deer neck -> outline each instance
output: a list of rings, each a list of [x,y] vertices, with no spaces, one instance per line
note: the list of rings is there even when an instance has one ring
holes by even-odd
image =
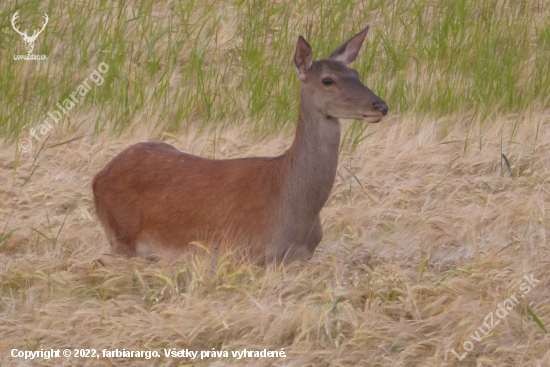
[[[286,212],[295,218],[315,219],[329,197],[335,178],[338,161],[340,138],[340,121],[336,118],[330,117],[315,109],[310,102],[311,97],[302,90],[299,104],[297,128],[293,144],[285,154],[288,176],[285,192],[287,208]]]

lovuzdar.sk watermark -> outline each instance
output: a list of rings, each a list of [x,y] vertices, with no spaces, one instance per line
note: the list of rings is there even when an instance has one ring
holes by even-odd
[[[24,42],[27,53],[26,55],[18,55],[14,54],[14,60],[46,60],[47,58],[45,54],[41,55],[37,55],[31,54],[34,48],[35,42],[40,34],[43,32],[49,20],[48,15],[44,13],[44,20],[41,29],[37,30],[34,30],[32,35],[30,37],[27,33],[27,30],[21,32],[16,24],[16,20],[18,19],[19,15],[18,16],[19,10],[13,16],[11,22],[13,28],[22,38]]]
[[[507,299],[502,304],[498,303],[495,313],[498,318],[493,317],[493,312],[489,312],[484,318],[483,326],[481,326],[474,332],[476,333],[469,336],[474,341],[481,342],[482,338],[495,328],[495,326],[499,324],[501,320],[505,318],[515,305],[519,304],[526,294],[530,292],[532,286],[533,288],[541,281],[534,278],[533,274],[530,277],[524,275],[525,282],[521,283],[520,288],[521,294],[517,296],[515,292]],[[460,355],[453,349],[451,351],[459,361],[462,361],[474,347],[474,343],[469,340],[463,341],[463,348],[466,352]]]

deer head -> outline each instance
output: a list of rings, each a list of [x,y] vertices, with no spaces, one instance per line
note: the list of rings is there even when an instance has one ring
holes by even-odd
[[[38,31],[34,31],[32,36],[28,36],[27,33],[27,29],[23,32],[19,31],[18,26],[17,28],[15,22],[18,17],[18,11],[13,15],[11,23],[15,31],[21,35],[26,45],[26,50],[29,54],[32,53],[34,47],[34,43],[36,40],[39,34],[44,30],[46,25],[47,25],[49,19],[47,15],[48,14],[45,14],[44,19],[45,19],[41,29]]]
[[[374,123],[378,122],[388,113],[388,105],[360,81],[358,71],[348,67],[356,58],[369,29],[368,24],[364,29],[339,47],[326,59],[312,61],[312,48],[302,36],[299,37],[295,55],[296,72],[301,82],[301,98],[307,99],[307,104],[317,111],[328,117],[335,118],[356,119]]]

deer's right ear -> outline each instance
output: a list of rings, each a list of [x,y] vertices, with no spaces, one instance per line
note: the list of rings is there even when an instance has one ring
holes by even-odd
[[[367,25],[362,31],[340,46],[328,57],[341,62],[346,66],[353,62],[357,56],[360,48],[367,34],[369,29],[369,25]]]
[[[310,46],[305,39],[301,36],[299,36],[297,45],[294,59],[296,68],[296,72],[299,78],[303,82],[307,80],[307,73],[311,66],[312,62],[312,50]]]

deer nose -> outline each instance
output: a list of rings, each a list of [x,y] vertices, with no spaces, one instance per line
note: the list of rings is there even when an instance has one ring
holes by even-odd
[[[378,111],[384,116],[388,113],[388,111],[389,107],[387,103],[383,101],[377,101],[373,103],[373,107]]]

